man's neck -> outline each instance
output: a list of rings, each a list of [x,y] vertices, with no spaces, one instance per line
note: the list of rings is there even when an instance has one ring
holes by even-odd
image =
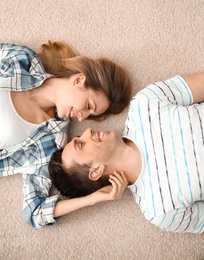
[[[128,151],[126,159],[127,175],[126,175],[130,184],[133,184],[138,178],[141,172],[142,166],[142,159],[141,154],[139,149],[135,144],[135,143],[128,139],[124,139],[125,144],[129,147],[129,151]]]
[[[142,159],[140,151],[136,145],[130,140],[126,139],[124,139],[124,145],[121,150],[120,148],[117,153],[117,159],[116,157],[112,165],[114,168],[115,171],[116,169],[119,173],[122,169],[124,171],[126,176],[129,183],[129,184],[133,184],[138,178],[140,174],[142,166]]]

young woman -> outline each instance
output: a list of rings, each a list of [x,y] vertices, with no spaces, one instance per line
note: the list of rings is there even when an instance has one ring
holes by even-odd
[[[70,117],[77,118],[80,122],[87,118],[104,118],[110,114],[119,114],[128,104],[131,97],[131,87],[128,75],[123,68],[106,58],[92,59],[88,57],[79,55],[78,52],[63,42],[48,42],[48,44],[43,44],[40,52],[38,55],[32,50],[27,47],[13,44],[0,44],[0,119],[1,123],[0,134],[0,176],[6,176],[18,173],[22,173],[24,182],[23,188],[24,196],[24,208],[23,213],[25,220],[35,228],[48,224],[56,223],[53,214],[58,198],[57,196],[49,197],[49,191],[51,186],[51,182],[47,168],[50,157],[54,151],[64,147],[67,142],[67,129]]]

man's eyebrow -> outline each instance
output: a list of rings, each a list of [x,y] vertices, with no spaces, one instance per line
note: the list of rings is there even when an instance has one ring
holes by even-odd
[[[77,140],[76,139],[72,140],[74,141],[74,147],[77,152]]]
[[[76,136],[75,137],[73,140],[74,143],[73,144],[76,151],[78,151],[78,144],[77,146],[78,142],[77,138],[80,138],[80,135],[78,135]]]

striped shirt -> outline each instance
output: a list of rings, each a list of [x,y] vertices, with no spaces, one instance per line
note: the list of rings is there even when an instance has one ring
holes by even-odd
[[[27,222],[29,224],[36,229],[40,228],[41,226],[55,224],[57,220],[53,218],[53,213],[56,202],[59,198],[58,196],[49,196],[50,189],[52,185],[48,171],[48,163],[53,152],[62,147],[67,143],[67,133],[68,121],[60,119],[52,119],[43,123],[28,137],[21,143],[0,151],[0,176],[7,176],[19,173],[21,173],[23,178],[23,191],[24,195],[23,210],[23,216]],[[45,79],[52,77],[53,76],[46,72],[35,52],[24,46],[20,46],[12,44],[0,44],[0,89],[5,90],[22,91],[35,88],[41,85]]]
[[[193,97],[190,89],[182,77],[176,76],[163,82],[158,82],[150,85],[143,89],[132,99],[128,115],[125,126],[124,137],[130,139],[137,145],[141,152],[142,158],[142,169],[139,177],[133,185],[128,186],[146,219],[163,230],[175,232],[184,232],[201,233],[204,229],[204,103],[193,103]]]

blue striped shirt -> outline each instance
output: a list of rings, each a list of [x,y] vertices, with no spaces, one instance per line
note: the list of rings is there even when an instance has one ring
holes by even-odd
[[[55,224],[57,220],[53,218],[53,213],[56,202],[59,198],[59,196],[49,196],[50,189],[52,184],[50,178],[47,167],[51,156],[54,151],[64,146],[67,142],[67,133],[68,121],[57,119],[51,119],[41,124],[26,140],[21,143],[0,151],[0,176],[6,176],[21,173],[23,178],[23,192],[24,196],[23,207],[23,216],[27,222],[29,224],[36,229],[47,224],[50,225]],[[24,46],[20,46],[12,44],[0,44],[0,89],[5,90],[22,91],[32,89],[38,87],[48,78],[53,77],[46,72],[39,58],[34,51]]]
[[[163,82],[159,82],[149,85],[138,93],[131,102],[128,115],[125,126],[124,136],[134,142],[140,150],[142,155],[142,169],[139,177],[135,183],[129,187],[132,192],[146,219],[155,225],[165,230],[175,232],[184,232],[201,233],[204,228],[204,128],[204,103],[193,103],[193,97],[190,89],[182,77],[176,76]]]

